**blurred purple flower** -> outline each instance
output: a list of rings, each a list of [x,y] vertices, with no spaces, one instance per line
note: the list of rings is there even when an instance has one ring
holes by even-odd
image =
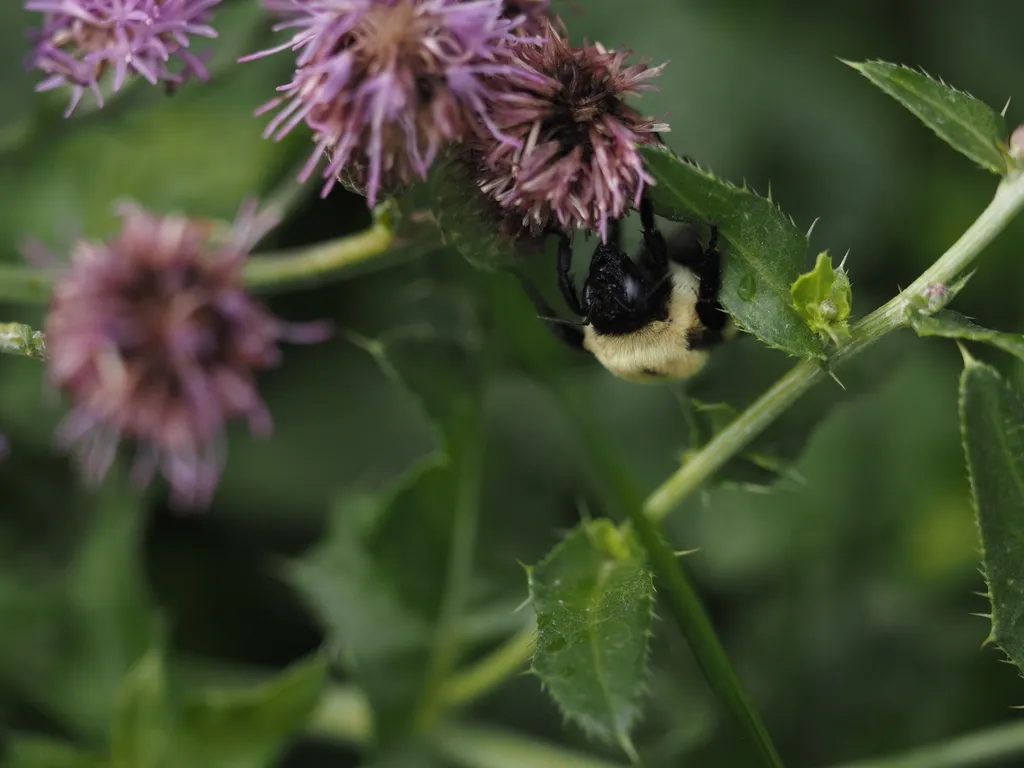
[[[117,237],[106,243],[80,242],[73,251],[69,269],[57,280],[46,324],[49,380],[67,394],[72,409],[57,433],[62,446],[75,451],[88,478],[96,483],[107,473],[122,438],[137,445],[133,477],[144,486],[158,469],[168,479],[176,505],[205,507],[213,495],[225,457],[225,424],[236,417],[246,419],[253,433],[268,433],[271,417],[255,386],[254,373],[279,363],[278,341],[313,342],[324,339],[330,331],[321,324],[294,326],[277,320],[247,294],[241,281],[248,249],[277,222],[256,213],[254,204],[243,209],[229,237],[214,238],[211,224],[178,216],[153,216],[133,204],[122,205],[123,228]]]
[[[483,170],[477,181],[481,189],[505,208],[521,215],[523,226],[537,233],[556,223],[562,229],[577,227],[598,231],[605,240],[608,220],[624,216],[630,205],[637,206],[645,184],[651,183],[637,145],[661,143],[657,133],[668,131],[668,125],[645,118],[622,100],[629,94],[655,88],[646,81],[660,74],[664,66],[624,65],[628,50],[608,51],[598,43],[575,49],[549,20],[544,20],[544,45],[520,44],[514,47],[520,74],[493,79],[492,86],[499,93],[492,116],[498,130],[519,143],[496,142],[480,132],[470,146]]]
[[[504,17],[509,18],[523,18],[520,26],[522,30],[531,34],[543,32],[543,22],[549,12],[549,0],[504,0]]]
[[[216,37],[216,32],[208,24],[212,10],[221,0],[26,0],[25,9],[45,14],[42,29],[32,32],[34,47],[30,60],[31,66],[49,75],[35,89],[42,92],[70,85],[73,94],[66,115],[71,115],[87,88],[92,91],[101,108],[103,103],[99,82],[108,70],[113,70],[113,91],[119,91],[128,75],[138,74],[154,85],[161,81],[173,85],[181,84],[190,74],[207,80],[208,74],[201,60],[189,51],[189,36]],[[171,71],[170,62],[176,58],[182,64],[176,71]]]
[[[462,137],[473,124],[480,123],[499,141],[508,140],[497,131],[490,117],[491,94],[487,77],[511,73],[511,65],[499,62],[497,54],[518,39],[513,32],[525,19],[504,17],[500,0],[265,0],[269,9],[286,17],[277,27],[297,29],[289,43],[242,59],[249,60],[288,49],[300,50],[293,81],[277,89],[283,93],[260,109],[260,113],[281,107],[264,134],[279,140],[304,120],[313,131],[316,147],[299,179],[308,180],[322,157],[326,156],[324,196],[331,190],[341,171],[365,189],[370,205],[374,205],[381,187],[425,177],[438,152],[448,143]]]

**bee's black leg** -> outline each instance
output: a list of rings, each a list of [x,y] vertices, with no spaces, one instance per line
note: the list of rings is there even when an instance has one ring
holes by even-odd
[[[556,317],[553,310],[535,286],[522,275],[518,276],[526,294],[538,313],[539,317],[554,336],[572,349],[583,350],[584,335],[582,329],[574,324],[563,321]]]
[[[559,287],[566,302],[574,314],[581,317],[585,314],[575,286],[572,271],[572,246],[570,238],[563,232],[558,233],[559,239],[557,260],[558,280]]]
[[[641,253],[641,262],[654,278],[659,278],[667,271],[669,255],[668,246],[662,234],[656,225],[652,203],[645,193],[641,199],[639,208],[644,240],[644,247]]]
[[[698,317],[709,333],[718,338],[713,343],[721,342],[721,333],[728,321],[728,316],[722,308],[718,300],[721,283],[722,264],[721,253],[718,248],[718,227],[713,222],[710,227],[711,231],[707,247],[702,250],[702,258],[695,269],[700,281],[697,306]]]

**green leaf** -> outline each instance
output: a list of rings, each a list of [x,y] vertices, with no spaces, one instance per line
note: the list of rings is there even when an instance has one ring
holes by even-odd
[[[1007,131],[1003,118],[986,104],[967,93],[955,89],[925,74],[903,66],[880,61],[858,63],[843,62],[856,69],[873,83],[905,106],[942,139],[984,168],[1000,175],[1006,175],[1012,165],[1005,146]]]
[[[523,258],[520,248],[528,250],[536,246],[538,242],[530,239],[513,242],[505,230],[505,216],[498,206],[483,195],[470,178],[471,170],[450,153],[435,163],[423,191],[429,196],[429,205],[436,223],[441,230],[445,242],[453,246],[474,266],[489,271],[518,264]]]
[[[684,220],[690,215],[715,223],[728,244],[723,249],[725,255],[720,301],[739,325],[765,343],[795,356],[824,358],[823,345],[793,306],[790,287],[804,269],[808,238],[772,201],[719,179],[712,174],[662,148],[642,147],[648,170],[658,182],[649,192],[658,214],[673,220]]]
[[[961,314],[948,310],[943,310],[933,315],[928,315],[918,312],[910,312],[910,318],[912,326],[918,335],[960,339],[985,343],[1014,355],[1024,361],[1024,336],[990,330],[977,325]]]
[[[291,577],[328,629],[330,639],[343,650],[342,659],[369,698],[375,717],[375,732],[380,746],[395,747],[412,729],[414,721],[433,716],[438,688],[458,653],[454,624],[464,607],[468,580],[468,564],[475,538],[480,473],[479,410],[479,376],[472,356],[462,345],[436,340],[399,339],[363,342],[388,373],[411,389],[444,436],[444,450],[411,468],[390,490],[349,490],[335,501],[330,531],[316,549],[292,566]]]
[[[28,542],[6,541],[4,559],[25,569],[0,575],[0,607],[4,624],[0,670],[5,684],[50,715],[71,733],[92,741],[105,737],[125,675],[160,636],[160,622],[147,588],[141,550],[146,508],[142,499],[122,486],[123,478],[115,471],[99,491],[78,490],[58,503],[63,504],[70,547],[46,567]],[[27,579],[36,586],[29,593],[23,589]]]
[[[180,765],[208,768],[269,768],[289,738],[305,724],[320,700],[327,680],[327,664],[324,656],[316,655],[310,659],[302,661],[263,684],[249,689],[210,690],[185,696],[179,716],[174,753]]]
[[[847,323],[851,308],[852,294],[849,280],[842,266],[833,269],[831,258],[826,251],[818,255],[814,269],[801,275],[792,285],[791,293],[794,306],[811,329],[823,337],[831,338],[836,344],[850,335]]]
[[[110,768],[109,761],[83,752],[67,744],[37,737],[17,735],[8,742],[5,757],[2,764],[4,768]]]
[[[112,768],[158,768],[169,764],[170,752],[168,748],[170,743],[172,720],[168,703],[164,664],[161,651],[154,649],[144,655],[127,676],[121,690],[113,722],[111,736]]]
[[[537,616],[538,634],[533,666],[545,686],[567,716],[576,721],[586,732],[608,742],[620,744],[630,755],[634,754],[629,735],[640,714],[647,676],[647,659],[653,609],[654,588],[651,573],[645,568],[643,551],[629,527],[617,528],[611,521],[600,519],[580,524],[538,564],[529,569],[530,598]]]
[[[1017,394],[999,375],[995,369],[967,357],[960,383],[960,413],[963,441],[981,538],[983,566],[991,604],[991,632],[989,640],[997,643],[1019,669],[1024,670],[1024,593],[1020,590],[1024,580],[1024,407]]]

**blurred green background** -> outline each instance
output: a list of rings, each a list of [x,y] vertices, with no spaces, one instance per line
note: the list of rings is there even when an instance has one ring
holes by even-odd
[[[838,371],[846,390],[827,381],[796,406],[758,447],[790,467],[779,483],[737,464],[733,482],[700,495],[668,519],[674,545],[700,551],[685,559],[788,767],[820,766],[914,746],[1015,717],[1011,707],[1024,703],[1024,682],[984,641],[986,611],[956,414],[956,385],[961,363],[954,343],[899,333]],[[35,361],[0,357],[0,431],[8,435],[14,452],[0,467],[0,721],[9,731],[42,733],[101,746],[112,696],[132,660],[139,583],[151,592],[169,625],[171,647],[182,657],[276,670],[318,649],[325,635],[313,613],[281,576],[284,561],[309,551],[325,534],[331,502],[344,492],[384,487],[437,445],[429,424],[404,391],[343,334],[325,345],[286,349],[285,364],[261,382],[277,424],[271,441],[233,433],[228,467],[212,509],[201,515],[173,515],[159,490],[143,500],[137,548],[132,524],[101,526],[105,507],[124,503],[117,487],[86,493],[50,439],[62,412]],[[961,234],[987,202],[996,183],[840,61],[879,58],[920,67],[998,107],[1022,93],[1024,4],[959,0],[836,0],[829,2],[589,1],[556,3],[574,38],[627,46],[654,62],[669,61],[657,92],[643,96],[640,107],[672,124],[669,143],[728,178],[767,192],[803,227],[819,217],[811,245],[847,259],[858,314],[865,314],[907,284]],[[331,316],[340,327],[370,337],[425,329],[448,338],[482,339],[496,369],[487,388],[483,500],[470,601],[479,631],[468,653],[478,655],[516,629],[527,586],[521,564],[537,562],[579,518],[582,499],[595,514],[606,510],[588,488],[577,441],[565,416],[523,368],[523,350],[540,351],[554,373],[571,384],[601,430],[614,437],[646,490],[668,476],[689,444],[684,394],[743,408],[791,363],[746,337],[720,352],[704,375],[687,387],[628,385],[550,342],[510,275],[477,273],[449,250],[414,263],[273,299],[273,310],[292,321]],[[24,30],[36,20],[9,1],[0,11],[0,259],[14,262],[23,239],[34,235],[62,254],[76,234],[109,235],[111,202],[126,196],[158,209],[229,218],[244,198],[280,188],[309,149],[303,134],[279,145],[259,138],[265,122],[250,115],[290,73],[288,54],[239,67],[233,60],[273,40],[255,2],[232,1],[220,9],[213,82],[189,85],[171,99],[149,87],[134,87],[103,110],[55,121],[53,101],[31,93],[36,74],[23,74]],[[648,766],[744,766],[745,754],[671,622],[657,621],[651,692],[636,742]],[[991,247],[954,308],[1000,330],[1024,332],[1024,222],[1017,221]],[[470,708],[472,718],[622,761],[566,723],[532,676],[516,676]],[[367,226],[365,202],[340,190],[321,201],[312,183],[267,248],[313,243]],[[289,768],[361,765],[358,753],[323,740],[299,739],[279,762]],[[41,323],[39,311],[0,305],[0,319]],[[80,568],[83,542],[103,553],[93,568]],[[1016,125],[1024,113],[1011,102],[1007,122]],[[414,571],[424,590],[444,588]]]

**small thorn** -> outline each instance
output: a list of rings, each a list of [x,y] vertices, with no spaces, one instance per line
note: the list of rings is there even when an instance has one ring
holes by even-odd
[[[848,258],[850,254],[850,249],[848,249],[838,267],[839,270],[845,271],[845,265]]]
[[[1001,116],[1005,118],[1007,114],[1012,98],[1012,97],[1008,98],[1008,99],[1000,113]]]
[[[832,379],[838,384],[843,391],[847,391],[846,390],[845,386],[836,375],[834,371],[829,370],[829,374]]]
[[[679,558],[693,554],[694,554],[700,551],[700,548],[694,548],[696,549],[682,550],[674,552],[674,555]]]
[[[811,222],[811,226],[807,227],[807,239],[810,240],[815,227],[818,226],[818,222],[821,221],[821,217],[819,215],[815,220]]]
[[[532,597],[528,597],[512,611],[514,613],[518,613],[526,607],[530,605],[532,601]]]

